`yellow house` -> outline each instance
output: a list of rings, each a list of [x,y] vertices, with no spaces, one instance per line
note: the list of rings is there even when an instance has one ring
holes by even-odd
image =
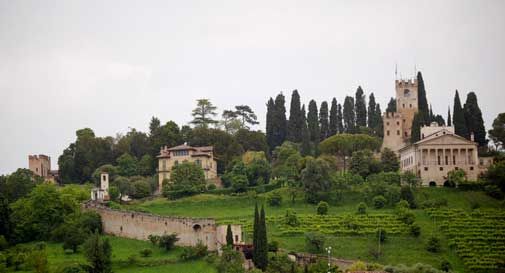
[[[159,159],[158,165],[159,191],[160,193],[162,189],[163,180],[170,179],[170,174],[173,167],[179,163],[190,162],[197,164],[203,169],[206,180],[217,178],[217,163],[214,155],[212,146],[194,147],[185,144],[169,148],[166,146],[162,147],[160,151],[160,155],[156,157]]]

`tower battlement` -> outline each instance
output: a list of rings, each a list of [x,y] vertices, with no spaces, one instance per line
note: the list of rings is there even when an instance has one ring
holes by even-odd
[[[395,81],[395,85],[398,87],[416,87],[417,89],[418,84],[417,79],[400,79]]]

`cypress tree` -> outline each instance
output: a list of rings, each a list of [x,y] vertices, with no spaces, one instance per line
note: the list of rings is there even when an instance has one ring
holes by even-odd
[[[319,141],[320,135],[319,123],[318,118],[318,114],[317,105],[315,101],[311,100],[308,107],[307,122],[310,135],[310,140],[314,142]]]
[[[343,111],[343,115],[344,129],[345,133],[355,133],[355,114],[354,101],[353,97],[347,96],[346,97],[344,101]]]
[[[376,132],[377,136],[382,138],[384,135],[383,123],[382,114],[380,106],[381,105],[377,103],[376,106],[375,115],[377,120],[376,124],[377,122]]]
[[[469,137],[469,133],[466,124],[465,116],[461,104],[458,91],[456,90],[454,101],[453,116],[453,118],[452,122],[455,128],[455,133],[460,136],[464,137],[468,139]]]
[[[365,96],[361,86],[358,86],[358,88],[355,94],[355,103],[356,123],[356,127],[366,127],[367,125],[367,113]]]
[[[233,239],[233,235],[230,223],[227,227],[226,240],[227,245],[229,246],[233,246],[234,241]]]
[[[321,104],[319,115],[320,131],[320,139],[321,141],[325,139],[329,136],[329,129],[328,110],[328,103],[325,101],[324,100]]]
[[[397,111],[396,104],[396,99],[393,98],[392,97],[388,103],[386,110],[387,113],[393,113]]]
[[[343,105],[339,104],[337,106],[337,129],[338,133],[344,133],[343,120],[342,106]]]
[[[273,130],[274,140],[274,146],[272,149],[278,146],[282,145],[286,138],[287,134],[287,122],[286,117],[285,100],[284,96],[281,92],[275,99],[274,116]]]
[[[448,109],[447,125],[447,126],[451,127],[452,125],[451,117],[450,106]]]
[[[418,109],[422,116],[422,120],[425,122],[430,123],[428,122],[432,120],[431,118],[428,118],[432,116],[429,112],[428,104],[425,87],[424,82],[422,75],[423,74],[419,71],[417,74],[418,90]]]
[[[337,101],[334,97],[332,100],[330,111],[329,120],[329,134],[330,136],[334,135],[338,133],[337,116],[338,115],[337,110],[338,112],[337,105]]]
[[[260,217],[259,219],[258,206],[256,202],[255,207],[254,215],[253,230],[253,262],[256,266],[257,262],[257,261],[258,253],[257,255],[258,249],[258,239],[259,223]]]
[[[376,104],[373,92],[369,95],[368,110],[368,127],[374,129],[376,129],[378,120],[376,116]]]
[[[274,118],[275,106],[274,102],[272,98],[270,98],[267,103],[266,124],[266,138],[271,152],[275,148],[274,131],[273,127],[274,123]]]
[[[420,140],[421,138],[421,126],[424,124],[423,115],[421,112],[419,112],[415,114],[412,122],[411,133],[411,143],[414,143]]]
[[[258,234],[258,251],[256,252],[257,256],[257,264],[255,264],[259,269],[264,270],[265,270],[268,264],[268,246],[267,235],[265,215],[264,207],[262,205],[260,216]]]
[[[302,109],[303,120],[302,131],[302,137],[301,154],[304,156],[310,155],[311,153],[310,134],[307,125],[305,113],[305,107],[303,104]]]
[[[429,112],[429,119],[426,121],[425,119],[426,125],[428,125],[432,122],[435,121],[435,115],[433,113],[432,107],[430,103]]]
[[[480,147],[487,145],[486,134],[484,123],[482,116],[482,113],[478,104],[477,97],[474,92],[467,93],[467,98],[464,107],[464,113],[468,131],[471,135],[472,132],[474,135],[474,141],[477,142]]]
[[[287,139],[290,141],[299,143],[301,140],[302,121],[300,97],[298,91],[294,90],[292,93],[290,107],[290,114],[288,122],[288,126]]]

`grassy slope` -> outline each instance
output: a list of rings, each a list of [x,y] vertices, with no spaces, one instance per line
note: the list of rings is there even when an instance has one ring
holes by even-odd
[[[112,259],[114,272],[118,273],[127,272],[141,272],[150,273],[148,272],[173,273],[197,272],[212,273],[217,272],[213,266],[204,261],[182,262],[177,261],[178,257],[181,252],[181,248],[177,248],[168,252],[154,246],[148,242],[143,241],[107,236],[110,240],[113,250]],[[85,259],[81,250],[75,254],[65,254],[62,248],[61,244],[53,243],[47,243],[47,249],[49,264],[51,269],[56,269],[64,265],[76,263],[85,263]],[[139,260],[143,261],[174,260],[171,264],[149,267],[125,266],[123,262],[133,255],[137,255]],[[146,248],[153,250],[152,256],[145,258],[140,258],[139,251]]]
[[[436,229],[436,225],[423,210],[418,209],[414,211],[416,215],[416,222],[422,227],[422,235],[418,238],[407,236],[390,236],[386,244],[382,245],[384,255],[379,260],[375,260],[369,253],[371,249],[377,248],[377,242],[374,236],[327,236],[326,246],[330,246],[334,249],[333,256],[348,259],[359,259],[378,262],[384,264],[414,264],[418,262],[427,263],[437,267],[443,259],[448,260],[458,272],[464,272],[463,266],[457,255],[447,247],[447,242]],[[251,197],[239,197],[200,195],[173,201],[161,198],[130,206],[131,209],[139,208],[156,214],[201,217],[212,217],[219,221],[247,219],[252,221],[255,199]],[[444,198],[448,200],[448,207],[452,208],[471,209],[472,204],[477,203],[483,208],[499,207],[499,202],[479,192],[462,192],[454,189],[436,188],[423,188],[416,194],[419,202],[428,199]],[[298,214],[314,214],[317,208],[313,205],[306,204],[300,195],[294,204],[289,201],[289,197],[281,190],[284,195],[282,207],[265,207],[267,216],[283,215],[288,208],[294,209]],[[279,241],[282,248],[297,251],[304,251],[305,240],[303,235],[277,237],[270,234],[270,238]],[[347,196],[341,205],[330,207],[329,214],[354,213],[360,199],[352,196]],[[440,235],[442,239],[442,252],[435,254],[425,251],[425,242],[431,234]],[[375,210],[370,208],[367,213],[395,213],[392,209]],[[260,195],[258,199],[261,203],[264,199],[264,195]],[[275,231],[276,227],[271,225],[270,230]]]

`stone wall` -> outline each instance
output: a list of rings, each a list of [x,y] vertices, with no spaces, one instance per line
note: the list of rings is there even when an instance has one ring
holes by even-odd
[[[221,233],[223,228],[219,226],[219,232],[214,219],[206,218],[199,219],[195,218],[158,216],[146,213],[116,210],[91,202],[83,204],[83,210],[94,211],[101,215],[104,233],[121,237],[143,240],[148,240],[148,235],[159,235],[177,233],[179,240],[175,245],[186,246],[194,246],[200,241],[207,246],[210,251],[218,250],[222,244],[219,240],[223,235]],[[242,241],[241,226],[233,226],[234,234],[240,234],[239,241]]]

